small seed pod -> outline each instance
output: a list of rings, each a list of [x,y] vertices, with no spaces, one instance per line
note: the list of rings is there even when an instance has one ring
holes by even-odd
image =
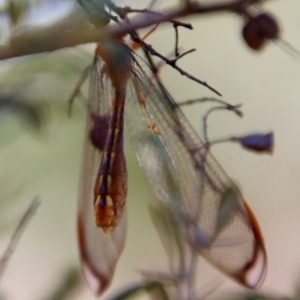
[[[242,31],[243,37],[248,46],[253,50],[258,51],[262,49],[262,48],[268,40],[275,40],[279,38],[280,30],[277,22],[274,17],[266,13],[262,13],[256,16],[248,18],[245,23]]]

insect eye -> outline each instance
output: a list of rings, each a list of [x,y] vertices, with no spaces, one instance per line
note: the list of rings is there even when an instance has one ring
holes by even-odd
[[[243,37],[248,46],[253,50],[258,51],[262,49],[265,44],[267,40],[274,40],[278,39],[280,33],[280,29],[277,22],[274,17],[266,13],[262,13],[255,16],[247,19],[244,25],[242,32]]]
[[[107,13],[106,13],[104,4],[101,1],[81,0],[76,1],[80,4],[85,11],[87,15],[89,22],[97,28],[101,28],[109,24],[110,23],[110,19]]]

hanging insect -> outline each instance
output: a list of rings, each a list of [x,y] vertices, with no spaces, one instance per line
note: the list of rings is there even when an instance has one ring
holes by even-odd
[[[175,216],[179,211],[178,225],[187,241],[210,262],[226,274],[247,287],[256,288],[262,283],[266,272],[267,259],[263,239],[256,219],[240,193],[231,180],[207,150],[199,137],[182,113],[169,93],[161,86],[155,85],[155,79],[149,79],[146,70],[147,66],[143,60],[120,41],[98,44],[90,75],[90,83],[87,110],[87,125],[79,193],[78,220],[79,246],[83,272],[87,282],[94,295],[98,296],[109,286],[117,261],[123,249],[126,231],[126,214],[127,174],[123,146],[124,113],[126,118],[130,136],[139,162],[158,201],[173,211]],[[235,208],[229,220],[220,220],[221,211],[224,207],[222,199],[229,189],[235,196]],[[209,243],[205,248],[197,239],[197,232],[205,236]]]

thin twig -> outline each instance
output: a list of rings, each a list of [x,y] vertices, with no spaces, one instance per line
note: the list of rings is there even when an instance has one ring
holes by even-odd
[[[196,51],[196,49],[192,49],[188,50],[179,55],[178,53],[178,56],[171,60],[172,61],[176,64],[178,60],[182,58],[187,55]]]
[[[75,98],[80,94],[81,94],[81,88],[83,84],[86,80],[90,73],[92,66],[92,64],[89,64],[84,70],[81,75],[77,83],[76,84],[75,88],[70,96],[69,100],[68,101],[68,115],[71,116],[72,110],[72,106]]]
[[[203,193],[204,189],[204,177],[206,173],[206,164],[207,156],[209,152],[211,144],[210,143],[208,136],[208,131],[207,120],[209,115],[213,112],[220,110],[227,110],[235,112],[236,115],[241,117],[242,113],[238,109],[240,105],[235,106],[229,105],[225,102],[226,103],[221,106],[214,107],[209,109],[203,117],[203,133],[204,143],[200,149],[194,149],[197,151],[202,151],[203,153],[201,160],[198,166],[199,169],[202,170],[201,174],[202,178],[201,183],[201,194]]]
[[[5,251],[0,260],[0,282],[2,278],[7,265],[24,231],[27,225],[35,213],[37,209],[40,204],[39,197],[35,197],[29,207],[24,214],[15,230]]]
[[[206,299],[223,285],[225,281],[224,278],[214,278],[214,279],[207,283],[203,286],[198,289],[200,292],[201,293],[197,293],[197,299],[205,300]],[[206,292],[205,290],[206,288]]]
[[[171,66],[178,71],[181,75],[185,76],[190,79],[206,87],[218,95],[221,96],[221,93],[219,92],[208,84],[208,83],[197,78],[185,71],[181,68],[176,65],[176,60],[174,63],[174,60],[171,60],[167,58],[158,52],[150,45],[146,43],[140,39],[134,36],[135,42],[138,43],[151,54],[151,55],[156,56],[163,60],[167,64]]]
[[[137,13],[146,14],[161,15],[162,13],[154,11],[148,8],[144,9],[137,9],[129,7],[130,6],[122,7],[118,6],[109,0],[105,0],[106,5],[116,13],[123,19],[129,13]],[[192,30],[193,28],[193,26],[189,23],[182,22],[175,20],[172,19],[167,21],[173,24],[173,25],[178,27],[178,26],[186,28]]]
[[[173,274],[172,274],[165,272],[154,271],[144,270],[138,270],[140,269],[136,270],[138,272],[146,279],[150,281],[152,280],[152,281],[156,280],[161,282],[164,283],[173,284],[178,282],[179,281],[179,277]]]
[[[222,138],[211,140],[208,141],[210,142],[203,144],[204,145],[200,148],[204,148],[208,147],[211,148],[213,146],[217,144],[228,142],[231,142],[236,141],[236,137],[225,137],[223,138]]]
[[[242,106],[241,102],[240,104],[233,105],[223,100],[215,98],[209,97],[205,97],[201,98],[193,99],[186,100],[178,103],[177,102],[178,106],[192,105],[198,103],[211,102],[215,102],[220,104],[224,106],[225,109],[231,110],[235,112],[239,117],[243,117],[243,113],[238,109]]]
[[[192,30],[193,28],[192,24],[191,23],[187,23],[172,19],[167,21],[171,23],[177,28],[177,27],[181,27]],[[128,8],[128,13],[147,13],[152,14],[161,15],[162,13],[149,10],[150,9],[136,9]]]
[[[216,111],[222,110],[226,110],[233,111],[236,115],[241,117],[242,116],[242,112],[239,109],[240,105],[235,106],[229,105],[224,105],[220,106],[217,106],[209,109],[203,117],[203,135],[205,143],[206,144],[207,144],[209,148],[210,144],[208,136],[208,131],[207,120],[210,114]]]
[[[294,59],[299,60],[300,56],[300,53],[298,49],[297,49],[292,45],[288,42],[282,39],[276,41],[279,46],[290,55],[294,58]]]
[[[173,25],[175,32],[175,57],[178,57],[179,56],[179,52],[178,48],[179,40],[178,27],[175,25]]]

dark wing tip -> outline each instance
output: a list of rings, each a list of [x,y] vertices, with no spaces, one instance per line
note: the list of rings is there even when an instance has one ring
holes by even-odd
[[[97,297],[98,297],[108,288],[109,284],[108,280],[107,280],[106,276],[102,276],[102,274],[96,273],[91,267],[88,263],[89,262],[82,261],[82,271],[84,275],[85,280],[90,290],[96,298]]]
[[[83,231],[82,222],[81,218],[79,213],[78,218],[77,228],[78,232],[78,240],[79,248],[81,263],[82,271],[86,282],[89,288],[95,297],[99,297],[108,287],[109,286],[111,277],[108,277],[96,271],[89,259],[86,249],[85,244],[85,239]]]
[[[258,223],[253,213],[247,203],[244,200],[243,204],[253,233],[254,239],[254,250],[252,258],[238,274],[233,275],[238,281],[244,285],[249,288],[256,289],[260,287],[264,281],[267,271],[267,256],[263,239],[261,231]]]
[[[250,267],[245,271],[244,278],[244,284],[248,287],[254,289],[256,289],[260,287],[264,281],[266,276],[267,270],[267,256],[264,247],[259,247],[261,248],[258,248],[255,256],[252,262]]]

